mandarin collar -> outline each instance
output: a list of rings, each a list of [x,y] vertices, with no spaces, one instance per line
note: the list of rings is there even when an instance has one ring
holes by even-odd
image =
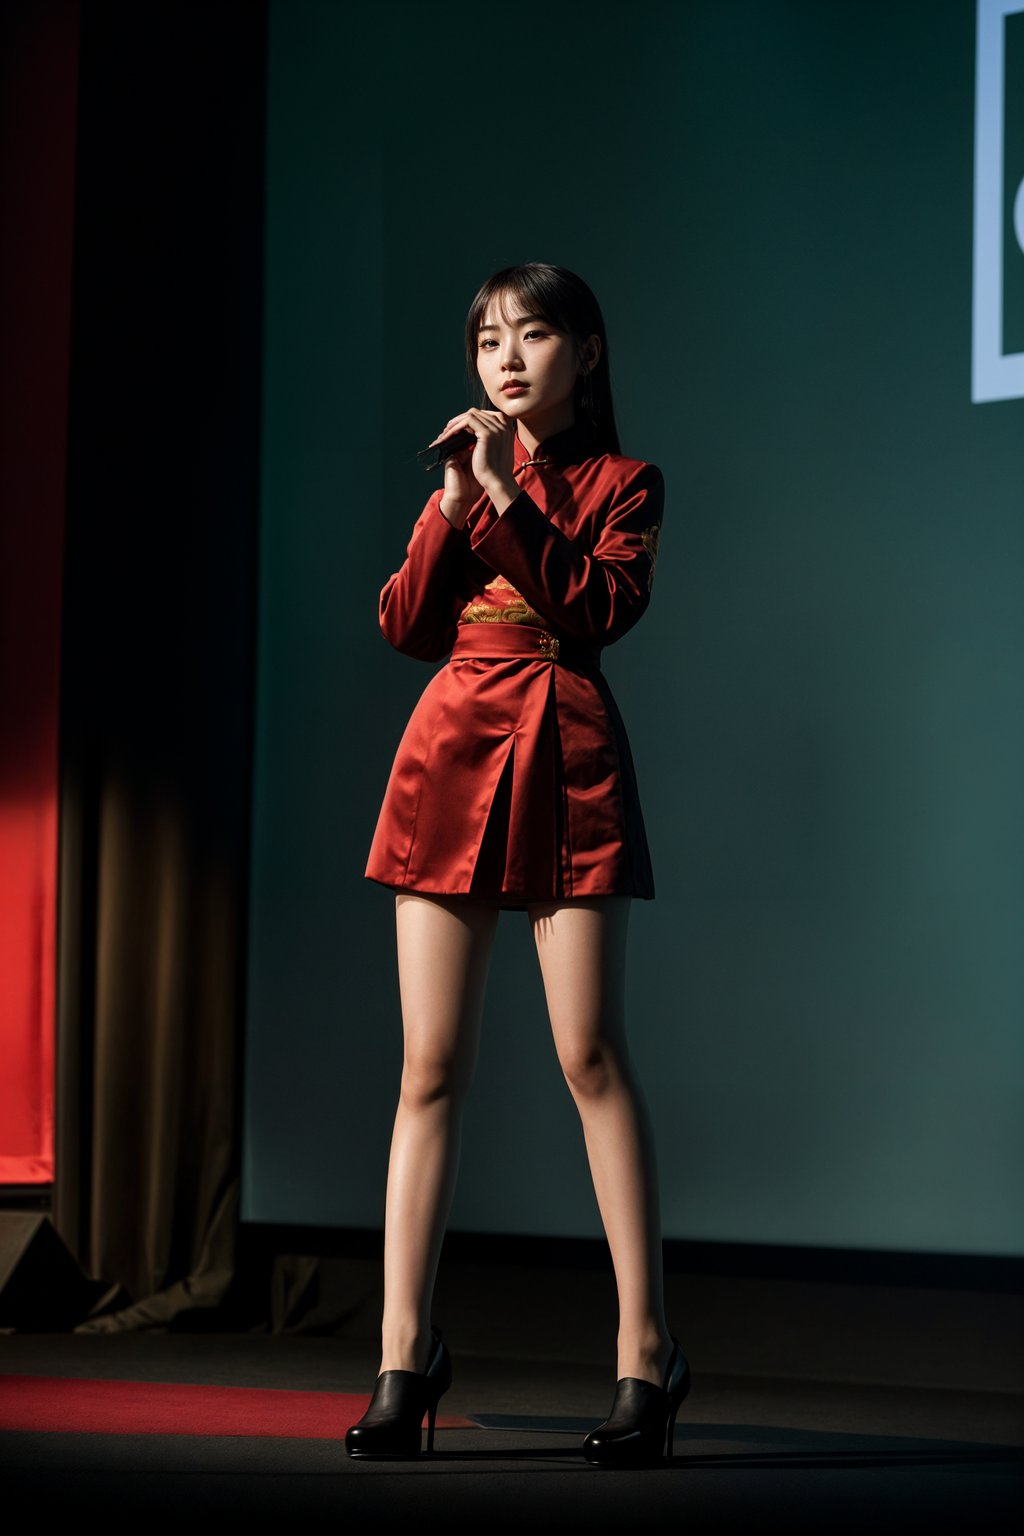
[[[578,464],[596,453],[596,434],[593,426],[588,419],[584,418],[542,440],[531,456],[517,433],[514,442],[514,471],[527,462],[547,462],[560,467],[571,464]]]

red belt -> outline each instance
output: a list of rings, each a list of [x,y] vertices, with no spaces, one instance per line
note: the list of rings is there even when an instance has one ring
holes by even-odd
[[[501,621],[477,621],[459,623],[451,659],[521,657],[529,659],[556,661],[563,665],[585,667],[600,670],[600,648],[531,625]]]

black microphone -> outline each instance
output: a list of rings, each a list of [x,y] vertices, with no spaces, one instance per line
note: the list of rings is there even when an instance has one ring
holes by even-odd
[[[417,451],[417,457],[421,458],[425,455],[433,453],[437,456],[432,462],[425,462],[422,466],[427,472],[442,466],[445,461],[454,454],[476,442],[476,435],[463,427],[451,437]]]

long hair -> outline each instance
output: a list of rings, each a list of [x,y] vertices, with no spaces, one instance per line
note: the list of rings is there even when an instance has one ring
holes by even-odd
[[[470,306],[466,322],[465,341],[468,380],[481,408],[492,408],[477,369],[479,330],[492,299],[498,304],[506,321],[511,317],[505,311],[506,304],[524,314],[541,314],[554,328],[571,336],[580,361],[585,340],[594,333],[600,337],[601,346],[599,359],[587,377],[578,376],[573,395],[575,423],[588,422],[594,428],[596,453],[620,453],[611,392],[607,338],[603,317],[594,293],[580,277],[565,268],[549,264],[532,262],[500,270],[483,284]]]

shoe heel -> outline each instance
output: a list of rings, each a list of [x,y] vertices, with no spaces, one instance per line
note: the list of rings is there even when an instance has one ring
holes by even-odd
[[[437,1403],[436,1401],[428,1407],[427,1453],[432,1453],[434,1446],[434,1433],[437,1408]]]
[[[679,1405],[677,1404],[668,1417],[665,1448],[665,1456],[667,1460],[671,1462],[674,1458],[674,1437],[676,1417]]]

